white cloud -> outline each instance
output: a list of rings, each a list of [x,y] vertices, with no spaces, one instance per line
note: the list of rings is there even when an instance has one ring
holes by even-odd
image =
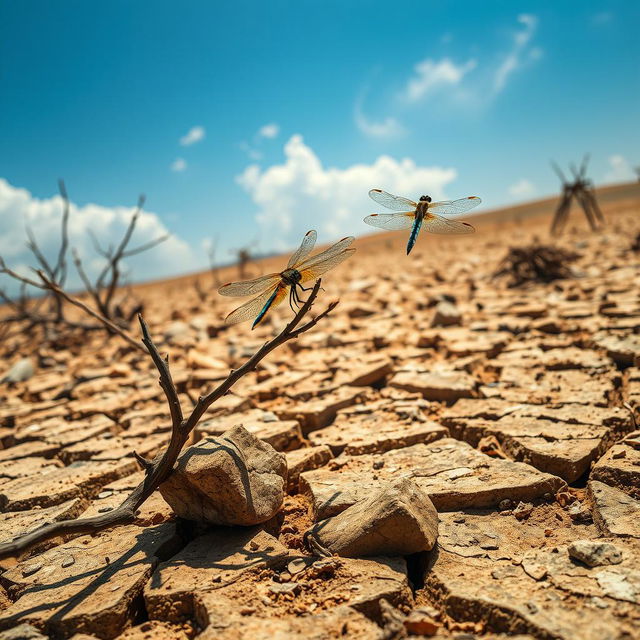
[[[45,256],[54,262],[59,246],[61,217],[63,202],[59,195],[42,199],[35,198],[28,190],[15,187],[0,177],[0,254],[10,266],[35,264],[30,252],[25,247],[25,225],[31,227]],[[89,273],[94,276],[104,263],[101,258],[96,258],[89,231],[95,235],[104,247],[116,244],[122,237],[134,209],[130,207],[105,207],[95,204],[87,204],[80,207],[71,202],[68,231],[70,246],[77,249]],[[159,278],[191,270],[197,267],[193,252],[188,244],[180,238],[172,236],[157,248],[126,260],[126,264],[135,280]],[[138,220],[131,247],[136,247],[166,234],[168,230],[156,214],[144,210]],[[68,286],[78,288],[81,284],[69,255],[69,273]],[[0,286],[15,293],[16,288],[10,278],[0,275]]]
[[[448,58],[444,58],[439,61],[435,61],[431,59],[426,59],[416,64],[414,68],[415,74],[409,81],[403,93],[404,99],[410,103],[415,103],[436,90],[449,85],[458,85],[467,73],[476,68],[477,62],[474,58],[461,65],[457,65]]]
[[[404,128],[396,118],[389,116],[381,121],[375,121],[369,120],[362,110],[361,102],[359,99],[354,106],[354,119],[359,130],[367,136],[375,138],[388,138],[399,137],[405,133]]]
[[[510,76],[524,64],[525,59],[535,60],[540,58],[542,54],[542,50],[538,47],[529,49],[529,45],[533,38],[537,29],[538,19],[535,15],[529,14],[522,14],[518,16],[518,22],[522,25],[521,29],[513,34],[513,45],[510,51],[506,55],[495,71],[493,82],[493,89],[495,93],[501,92],[505,87]]]
[[[171,170],[175,172],[181,172],[185,171],[187,167],[187,163],[185,159],[180,157],[179,156],[171,165]]]
[[[270,123],[262,126],[258,131],[258,137],[272,139],[278,136],[280,129],[279,125],[275,123]]]
[[[509,194],[517,198],[524,198],[532,196],[536,192],[534,185],[528,180],[523,178],[517,181],[517,182],[510,186],[508,190]]]
[[[605,175],[605,182],[621,182],[631,180],[635,178],[634,171],[625,157],[619,154],[614,154],[607,159],[610,167],[609,171]]]
[[[200,126],[193,126],[185,135],[180,138],[179,142],[181,146],[189,146],[198,142],[204,139],[206,134],[204,127]]]
[[[361,221],[366,215],[382,209],[368,198],[368,191],[374,187],[415,198],[426,193],[437,199],[444,198],[444,187],[457,177],[456,170],[451,168],[419,167],[409,158],[398,160],[384,155],[379,157],[371,164],[355,164],[344,169],[325,168],[313,150],[305,144],[301,135],[293,135],[284,146],[285,159],[283,163],[263,169],[256,165],[249,165],[236,180],[247,191],[259,209],[256,218],[263,231],[265,240],[277,249],[285,249],[297,244],[304,233],[314,227],[328,239],[372,230]]]

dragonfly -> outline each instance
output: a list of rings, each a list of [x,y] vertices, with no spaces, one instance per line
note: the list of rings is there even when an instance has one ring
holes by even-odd
[[[316,230],[310,230],[305,235],[300,246],[290,258],[284,270],[278,273],[271,273],[251,280],[224,284],[217,291],[223,296],[256,296],[230,313],[225,320],[225,324],[235,324],[254,318],[252,329],[261,322],[269,310],[276,308],[288,295],[290,308],[295,312],[294,305],[298,307],[303,302],[298,291],[309,291],[311,287],[304,288],[302,284],[317,279],[324,273],[337,266],[355,252],[355,248],[349,248],[355,237],[346,237],[330,247],[314,256],[309,256],[316,243],[317,235]]]
[[[401,213],[385,214],[373,214],[366,217],[363,221],[372,226],[388,230],[397,230],[412,228],[407,245],[407,255],[411,252],[423,225],[426,231],[438,234],[461,234],[472,233],[476,230],[470,223],[450,220],[438,214],[453,215],[464,213],[472,209],[482,201],[479,197],[473,196],[451,201],[432,202],[431,196],[425,195],[421,196],[418,202],[402,197],[391,194],[379,189],[371,189],[368,194],[374,201],[389,209]]]

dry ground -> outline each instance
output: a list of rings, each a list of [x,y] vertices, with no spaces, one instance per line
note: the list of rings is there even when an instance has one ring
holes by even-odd
[[[601,233],[591,234],[577,210],[558,245],[580,254],[568,279],[516,288],[491,277],[509,247],[548,242],[550,200],[472,218],[479,232],[469,237],[422,235],[410,258],[404,255],[405,233],[377,234],[358,239],[356,256],[325,277],[318,308],[339,296],[341,305],[314,330],[273,354],[209,411],[195,438],[241,423],[288,455],[291,489],[280,514],[266,529],[197,531],[177,521],[158,494],[148,501],[135,524],[90,536],[50,541],[27,557],[0,561],[0,638],[38,638],[36,629],[55,638],[236,638],[392,638],[408,632],[442,638],[637,639],[640,626],[640,438],[628,409],[640,405],[640,254],[630,248],[640,229],[640,186],[623,185],[598,192],[608,225]],[[12,338],[0,346],[3,371],[24,356],[32,356],[37,371],[28,381],[0,388],[0,542],[46,522],[113,509],[141,477],[131,451],[152,457],[167,441],[168,415],[150,361],[121,342],[96,333],[45,347]],[[174,377],[186,407],[278,330],[291,312],[284,306],[253,332],[248,325],[226,328],[221,319],[235,304],[212,291],[210,273],[137,286],[153,336],[171,358]],[[439,543],[435,551],[407,558],[313,559],[305,549],[301,536],[313,521],[339,513],[385,481],[417,470],[440,515]],[[568,547],[577,540],[609,541],[621,552],[621,563],[591,567],[570,557]],[[252,264],[253,275],[282,268],[281,257]],[[34,625],[33,635],[3,633],[22,622]],[[193,286],[196,278],[209,295],[202,302]],[[437,316],[447,317],[454,324],[438,327]],[[235,270],[229,267],[220,278],[236,279]]]

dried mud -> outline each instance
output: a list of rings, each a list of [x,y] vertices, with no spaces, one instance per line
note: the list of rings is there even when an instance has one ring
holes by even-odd
[[[566,278],[511,287],[508,277],[493,277],[509,247],[548,243],[549,202],[476,218],[477,234],[467,237],[423,236],[407,259],[402,234],[380,234],[359,239],[355,257],[325,277],[317,309],[339,296],[342,304],[314,330],[275,352],[209,411],[193,435],[193,442],[239,423],[286,455],[290,472],[287,495],[279,513],[261,527],[204,529],[178,520],[157,492],[142,508],[135,523],[89,536],[50,540],[21,557],[0,560],[0,638],[167,639],[395,638],[408,634],[445,639],[492,638],[606,640],[638,638],[640,619],[640,436],[629,412],[640,406],[640,255],[631,246],[639,230],[640,187],[607,189],[601,203],[609,224],[595,235],[576,217],[555,244],[580,257],[566,266]],[[117,339],[94,333],[79,338],[62,336],[46,347],[15,336],[0,343],[2,370],[29,356],[36,371],[28,380],[0,387],[0,542],[51,521],[105,512],[116,507],[143,476],[131,452],[152,458],[168,440],[169,419],[151,362]],[[199,275],[200,290],[211,290],[202,301],[191,277],[137,287],[152,334],[171,359],[174,380],[185,407],[276,332],[291,312],[283,306],[254,331],[247,326],[225,327],[222,320],[234,302],[217,297],[208,274]],[[440,512],[439,539],[433,551],[407,557],[352,559],[317,557],[305,545],[305,532],[317,521],[340,512],[385,482],[412,475]],[[617,563],[589,566],[568,553],[573,542],[587,540],[612,542]],[[249,265],[253,275],[278,268],[280,258]],[[236,279],[231,267],[221,277]]]

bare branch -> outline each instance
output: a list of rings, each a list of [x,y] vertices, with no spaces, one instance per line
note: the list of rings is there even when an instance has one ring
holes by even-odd
[[[50,279],[41,271],[36,271],[44,284],[43,288],[48,289],[58,296],[64,299],[70,303],[81,309],[86,313],[104,325],[110,331],[119,335],[132,346],[138,350],[145,351],[142,345],[136,341],[119,327],[109,320],[95,311],[79,300],[71,296]]]
[[[299,327],[300,323],[310,310],[320,290],[320,280],[318,280],[307,300],[295,316],[279,334],[265,344],[239,368],[232,372],[224,382],[206,396],[199,399],[191,414],[186,420],[182,419],[176,392],[169,371],[168,363],[159,354],[149,335],[146,325],[141,318],[143,340],[160,374],[160,382],[168,399],[172,420],[171,436],[167,448],[151,462],[145,460],[140,456],[135,457],[145,470],[145,478],[120,505],[112,511],[92,517],[50,523],[12,541],[0,545],[0,558],[19,555],[37,543],[62,535],[93,533],[117,525],[134,522],[138,508],[170,476],[179,455],[191,432],[210,405],[227,392],[243,376],[256,368],[260,361],[275,349],[310,329],[336,306],[337,302],[332,303],[323,313]]]

